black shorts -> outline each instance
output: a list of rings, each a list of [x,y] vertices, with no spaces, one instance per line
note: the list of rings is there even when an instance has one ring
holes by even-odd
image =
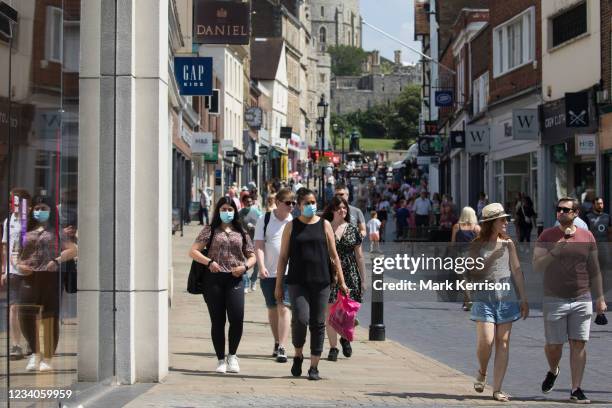
[[[24,277],[22,283],[19,298],[19,304],[22,305],[21,312],[27,312],[27,306],[31,306],[32,312],[37,313],[38,307],[42,307],[42,317],[59,317],[60,291],[59,272],[37,271],[31,275]]]
[[[20,275],[9,273],[9,280],[8,287],[9,304],[19,304],[20,299],[20,295],[22,284],[24,277]]]

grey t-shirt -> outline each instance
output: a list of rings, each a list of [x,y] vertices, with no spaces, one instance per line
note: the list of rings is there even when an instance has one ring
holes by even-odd
[[[609,214],[603,213],[598,214],[594,212],[590,212],[585,216],[587,217],[590,231],[592,232],[597,242],[608,242],[608,232],[612,224],[612,219]]]
[[[362,211],[358,208],[351,205],[349,205],[350,219],[350,223],[358,228],[358,224],[362,224],[365,225],[365,218]]]

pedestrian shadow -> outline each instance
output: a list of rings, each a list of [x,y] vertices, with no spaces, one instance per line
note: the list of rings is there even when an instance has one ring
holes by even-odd
[[[238,354],[239,359],[252,360],[268,360],[275,363],[275,358],[270,355],[246,354]],[[216,358],[216,353],[196,352],[175,352],[171,354],[178,355],[200,357],[212,357]],[[304,360],[308,360],[311,359],[307,356],[304,356]]]
[[[479,400],[478,401],[494,401],[490,394],[468,395],[454,395],[438,393],[408,392],[399,393],[381,392],[376,392],[374,393],[365,393],[369,396],[380,397],[391,397],[407,399],[412,398],[418,398],[438,400],[452,400],[460,402]],[[511,397],[510,402],[540,402],[565,403],[569,400],[561,399],[549,399],[522,397]],[[601,402],[591,401],[591,402],[596,404]]]
[[[306,379],[306,377],[295,377],[291,375],[285,376],[275,376],[253,375],[238,374],[232,373],[221,374],[214,371],[195,370],[174,368],[175,367],[170,367],[168,371],[173,372],[180,373],[184,375],[196,376],[213,377],[219,377],[221,376],[225,379],[235,378],[236,379],[259,379],[263,380],[284,379],[300,379],[298,378]]]

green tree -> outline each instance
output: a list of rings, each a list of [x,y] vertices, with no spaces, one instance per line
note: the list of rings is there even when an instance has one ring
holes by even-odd
[[[367,57],[367,53],[362,48],[344,45],[339,45],[337,46],[330,46],[327,50],[331,57],[331,64],[332,62],[331,71],[336,76],[356,76],[362,74],[362,66]]]

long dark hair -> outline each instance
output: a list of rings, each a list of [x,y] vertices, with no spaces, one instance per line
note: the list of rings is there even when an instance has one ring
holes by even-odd
[[[237,207],[232,198],[225,196],[219,199],[215,205],[213,217],[211,223],[211,230],[215,231],[222,223],[220,216],[220,209],[224,204],[230,205],[233,209],[234,213],[234,217],[231,224],[234,229],[239,232],[244,236],[244,231],[242,226],[239,220]]]
[[[481,222],[480,226],[481,229],[478,235],[473,242],[484,242],[488,241],[493,233],[493,225],[498,219],[494,219],[486,222]],[[506,240],[511,239],[508,235],[504,233],[500,233],[497,237]]]
[[[350,223],[350,214],[348,202],[345,199],[338,196],[334,196],[330,201],[323,213],[322,217],[330,222],[334,219],[334,212],[341,206],[339,205],[343,205],[347,208],[347,213],[344,219],[345,221]]]

